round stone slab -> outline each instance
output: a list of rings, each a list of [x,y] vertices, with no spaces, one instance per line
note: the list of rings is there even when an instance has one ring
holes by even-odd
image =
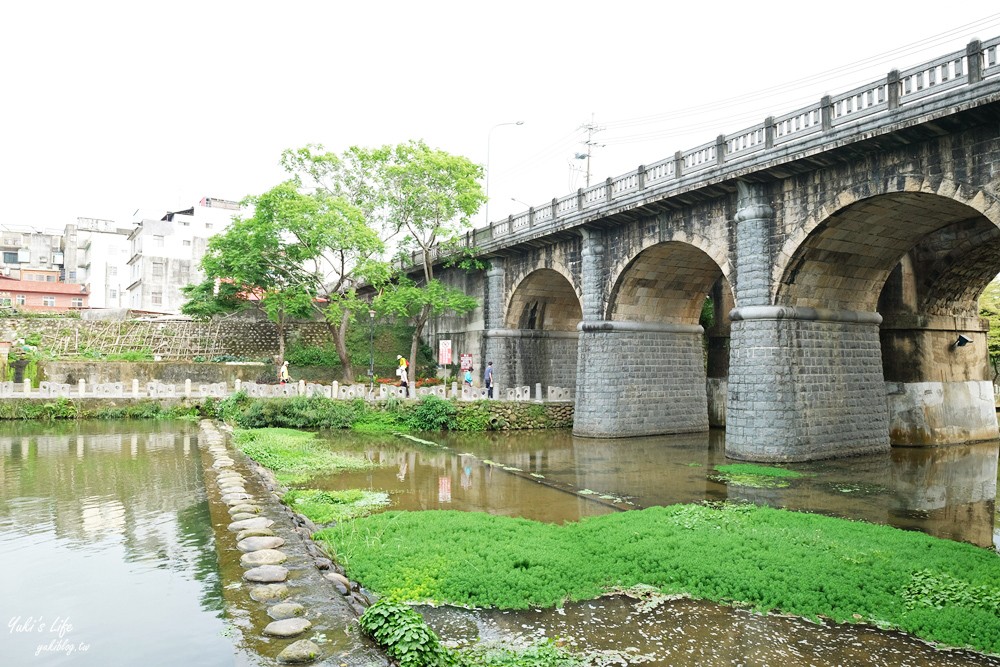
[[[267,584],[254,587],[250,589],[249,594],[252,599],[258,602],[266,603],[275,602],[284,599],[290,594],[287,585],[283,584]]]
[[[278,662],[284,664],[305,664],[313,662],[319,658],[320,650],[316,644],[308,640],[304,639],[294,642],[280,652],[277,657]]]
[[[304,616],[305,612],[305,607],[298,603],[284,602],[273,605],[267,609],[268,616],[275,620],[281,620]]]
[[[230,506],[244,503],[246,501],[254,499],[250,494],[243,492],[245,493],[233,493],[223,494],[221,498],[222,502]]]
[[[246,553],[241,557],[240,561],[241,567],[250,568],[266,565],[277,565],[287,561],[287,555],[284,553],[275,549],[264,549],[257,551]]]
[[[246,503],[230,507],[228,511],[231,516],[238,513],[259,513],[261,510],[260,506]]]
[[[241,484],[225,484],[220,486],[220,491],[223,495],[227,495],[233,493],[247,493],[246,488]]]
[[[237,544],[238,549],[244,552],[252,552],[267,549],[275,549],[283,545],[285,542],[283,538],[275,536],[252,536],[239,541]]]
[[[256,518],[258,515],[255,513],[242,512],[238,513],[232,514],[231,519],[235,522],[250,519]]]
[[[257,537],[274,536],[274,532],[269,529],[250,529],[241,531],[236,535],[237,542],[243,541],[245,539],[251,537]]]
[[[291,618],[283,620],[274,621],[266,626],[262,632],[266,635],[281,637],[290,637],[298,635],[308,630],[311,626],[311,622],[303,618]]]
[[[246,571],[243,576],[244,580],[251,582],[262,583],[278,583],[286,581],[288,574],[287,568],[277,565],[263,565]]]
[[[268,528],[274,524],[274,521],[266,517],[256,517],[234,521],[228,525],[228,530],[234,532],[238,532],[245,529],[249,529]]]

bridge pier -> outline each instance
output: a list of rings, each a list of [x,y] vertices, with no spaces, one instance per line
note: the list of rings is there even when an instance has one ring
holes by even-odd
[[[702,340],[703,328],[697,325],[644,323],[615,321],[589,321],[580,324],[573,434],[578,436],[609,438],[708,431],[708,417],[705,369]]]
[[[731,314],[732,335],[727,413],[727,456],[738,459],[764,461],[795,461],[841,457],[889,450],[888,413],[879,342],[880,316],[876,313],[769,306],[749,306],[735,309]]]
[[[887,385],[890,441],[895,445],[944,445],[998,438],[998,425],[986,341],[986,324],[981,319],[941,316],[921,316],[909,314],[896,316],[882,324],[881,335],[884,373]],[[962,346],[957,345],[959,334],[970,341]]]

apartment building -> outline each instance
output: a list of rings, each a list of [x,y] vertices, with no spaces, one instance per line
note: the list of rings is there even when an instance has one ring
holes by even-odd
[[[125,306],[133,310],[165,314],[177,314],[186,299],[180,289],[184,286],[200,282],[203,278],[199,264],[206,251],[208,238],[225,230],[240,208],[238,202],[204,197],[198,204],[187,209],[167,213],[159,220],[143,219],[127,238],[130,244],[129,275]]]
[[[128,236],[135,230],[135,225],[121,225],[111,220],[78,217],[76,223],[66,225],[64,235],[65,282],[87,285],[90,307],[96,309],[113,309],[126,307],[126,289],[130,282],[130,268],[129,263],[131,246]]]
[[[63,276],[62,233],[58,231],[32,228],[25,226],[0,224],[0,274],[14,279],[38,282],[59,282]]]

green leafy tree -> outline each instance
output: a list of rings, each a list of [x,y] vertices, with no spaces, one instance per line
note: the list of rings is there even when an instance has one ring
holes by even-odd
[[[431,148],[420,140],[357,153],[370,168],[369,177],[373,178],[378,194],[372,201],[372,214],[381,217],[387,236],[395,240],[399,265],[405,265],[412,256],[418,259],[419,273],[415,280],[404,274],[379,284],[380,297],[375,302],[388,311],[407,317],[414,329],[409,358],[413,368],[424,328],[430,317],[447,312],[463,313],[475,308],[477,302],[459,290],[446,285],[435,277],[434,261],[442,255],[441,248],[456,248],[459,233],[471,226],[470,217],[478,211],[486,199],[479,182],[483,169],[466,158]]]
[[[281,164],[291,174],[300,190],[308,193],[313,203],[302,217],[301,224],[294,225],[288,230],[303,247],[311,249],[309,265],[313,286],[320,299],[314,302],[314,307],[323,317],[328,326],[348,382],[353,381],[353,371],[346,343],[348,324],[355,319],[355,313],[367,311],[369,304],[358,297],[358,286],[376,280],[387,271],[381,258],[385,246],[372,222],[378,203],[376,181],[369,175],[376,171],[365,152],[351,148],[341,156],[328,152],[318,145],[310,145],[296,150],[286,150],[282,156]]]
[[[279,362],[284,359],[285,333],[289,319],[310,315],[315,294],[301,267],[314,250],[296,242],[289,229],[304,224],[303,220],[312,205],[309,197],[300,194],[295,183],[286,181],[263,194],[247,198],[243,203],[254,208],[254,214],[248,218],[237,217],[225,232],[211,238],[201,264],[206,277],[201,285],[189,287],[185,292],[193,299],[182,307],[182,312],[193,315],[204,316],[228,310],[251,307],[262,311],[278,328]]]
[[[988,352],[991,365],[993,369],[993,379],[995,383],[1000,371],[1000,278],[996,278],[986,287],[979,300],[980,316],[989,320],[989,329],[987,333]]]

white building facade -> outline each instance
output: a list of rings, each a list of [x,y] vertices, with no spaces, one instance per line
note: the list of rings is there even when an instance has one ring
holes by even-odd
[[[129,283],[126,289],[126,307],[132,310],[163,314],[177,314],[186,299],[180,288],[201,282],[203,275],[200,269],[200,262],[206,251],[208,239],[226,229],[240,209],[238,202],[204,197],[197,205],[187,209],[168,213],[158,220],[144,219],[129,236],[130,256],[127,263],[129,268]]]
[[[90,296],[89,307],[96,309],[116,309],[126,307],[126,289],[130,281],[130,268],[129,264],[131,244],[128,239],[135,227],[120,225],[110,220],[80,217],[76,223],[67,225],[64,234],[65,282],[86,285]]]

